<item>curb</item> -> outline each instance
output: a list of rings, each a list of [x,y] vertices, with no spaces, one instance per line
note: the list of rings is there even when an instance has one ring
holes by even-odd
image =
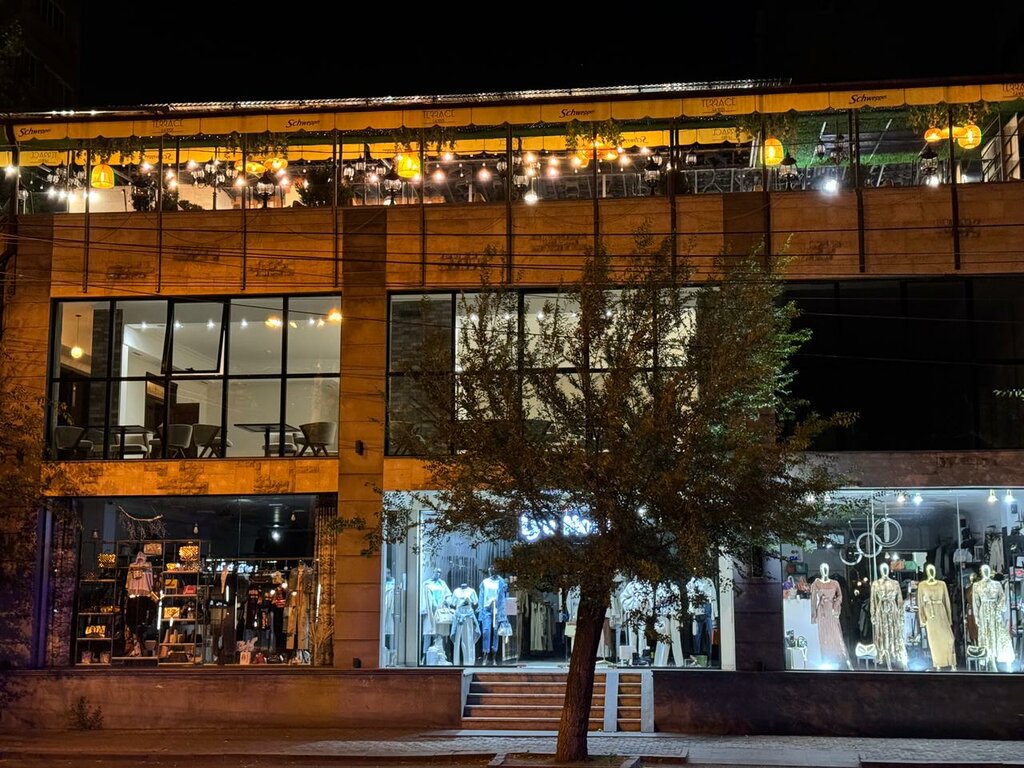
[[[271,761],[277,764],[290,764],[328,763],[336,765],[364,765],[368,763],[395,765],[419,765],[423,764],[453,766],[470,765],[486,765],[496,757],[496,752],[413,755],[357,755],[281,753],[224,752],[192,753],[191,758],[193,761],[211,758],[239,764],[256,759]],[[0,762],[13,759],[36,760],[62,760],[101,759],[106,763],[125,763],[138,764],[161,759],[161,753],[150,753],[87,754],[80,751],[75,752],[18,750],[0,751]]]

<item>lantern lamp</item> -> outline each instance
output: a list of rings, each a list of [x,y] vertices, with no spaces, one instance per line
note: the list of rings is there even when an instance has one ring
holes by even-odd
[[[962,149],[969,150],[974,149],[981,145],[982,137],[981,129],[975,123],[969,122],[963,126],[963,135],[958,138],[957,142]]]
[[[395,159],[395,164],[398,175],[404,179],[411,179],[419,176],[421,171],[419,157],[413,153],[404,153],[398,155]]]
[[[92,168],[91,173],[91,187],[94,189],[110,189],[114,187],[114,172],[110,165],[105,163],[99,163]]]
[[[763,162],[765,166],[772,167],[780,165],[784,157],[785,153],[784,147],[780,140],[774,137],[769,137],[765,139],[762,151]]]
[[[925,141],[931,143],[935,143],[943,140],[947,134],[938,127],[932,126],[925,131],[924,138]]]

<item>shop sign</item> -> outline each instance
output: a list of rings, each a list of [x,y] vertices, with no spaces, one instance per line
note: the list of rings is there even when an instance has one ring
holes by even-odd
[[[520,516],[520,527],[519,536],[521,540],[531,543],[558,535],[566,537],[583,537],[591,535],[596,529],[596,523],[589,518],[576,513],[565,513],[560,520],[556,518],[539,522],[526,515]]]

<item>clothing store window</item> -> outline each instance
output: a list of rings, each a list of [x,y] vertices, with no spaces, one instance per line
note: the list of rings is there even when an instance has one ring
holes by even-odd
[[[1020,671],[1024,572],[1024,541],[1016,492],[1011,489],[944,488],[940,489],[860,489],[840,492],[833,500],[853,510],[852,515],[832,521],[824,541],[783,545],[783,606],[787,669],[914,672],[925,671],[994,672]]]
[[[436,538],[431,534],[431,511],[424,508],[418,494],[394,493],[389,503],[405,506],[419,524],[411,528],[404,542],[388,544],[383,551],[381,657],[383,666],[453,666],[566,667],[572,650],[579,599],[579,588],[524,587],[499,567],[499,559],[543,532],[525,528],[519,541],[473,542],[460,534]],[[594,661],[597,666],[659,666],[715,669],[721,666],[723,608],[731,616],[732,594],[722,590],[719,573],[706,577],[681,573],[679,578],[654,585],[615,576],[602,635]]]
[[[314,535],[317,517],[325,508],[334,510],[334,498],[309,495],[237,497],[211,496],[146,498],[86,499],[76,502],[81,510],[81,540],[72,644],[75,664],[199,665],[206,664],[311,664],[317,615],[334,608],[317,605],[321,595]]]

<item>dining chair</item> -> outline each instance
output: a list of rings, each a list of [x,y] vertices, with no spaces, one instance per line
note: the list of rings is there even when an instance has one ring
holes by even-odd
[[[86,457],[93,447],[93,441],[84,439],[85,429],[81,427],[69,426],[55,426],[54,431],[53,446],[57,459]]]
[[[224,457],[224,447],[234,447],[229,438],[225,440],[220,436],[221,425],[204,424],[198,423],[193,425],[192,439],[195,445],[199,449],[198,458],[203,458],[210,456]]]
[[[170,424],[166,430],[166,435],[167,457],[170,458],[174,457],[187,458],[187,451],[191,446],[192,442],[193,426],[189,424]]]
[[[149,433],[141,434],[129,434],[125,435],[125,443],[122,451],[120,444],[120,435],[115,433],[112,437],[111,453],[119,457],[123,452],[124,457],[135,456],[140,456],[144,458],[148,458],[150,454]]]
[[[313,455],[329,456],[328,447],[334,444],[336,439],[338,426],[336,422],[320,421],[300,425],[301,435],[296,438],[297,444],[302,446],[297,455],[303,456],[307,450],[311,450]]]

